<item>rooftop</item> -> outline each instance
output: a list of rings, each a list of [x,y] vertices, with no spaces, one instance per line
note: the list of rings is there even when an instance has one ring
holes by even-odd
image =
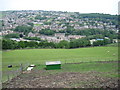
[[[52,61],[50,62],[46,62],[46,65],[52,65],[61,64],[61,62],[59,61]]]

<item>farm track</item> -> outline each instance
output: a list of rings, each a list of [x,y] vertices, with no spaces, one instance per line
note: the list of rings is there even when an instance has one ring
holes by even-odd
[[[13,79],[12,80],[5,83],[3,83],[3,88],[118,88],[118,81],[120,81],[120,79],[117,77],[107,77],[102,75],[105,74],[111,74],[111,72],[98,72],[94,71],[82,72],[83,73],[79,72],[63,72],[55,73],[51,73],[51,71],[54,72],[54,70],[33,70],[29,72],[28,71],[22,72],[24,73],[19,76]],[[104,63],[114,63],[112,62],[101,62]],[[117,72],[116,70],[115,74]]]

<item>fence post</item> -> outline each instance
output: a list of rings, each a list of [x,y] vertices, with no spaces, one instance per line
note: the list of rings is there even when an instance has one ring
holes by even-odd
[[[8,75],[8,82],[10,80],[9,73],[8,73],[7,77]]]
[[[13,72],[13,77],[16,77],[16,73],[15,75],[16,71]]]
[[[20,67],[20,71],[22,74],[23,68],[23,66],[21,62]]]
[[[18,76],[19,72],[18,68],[17,71],[16,76]]]

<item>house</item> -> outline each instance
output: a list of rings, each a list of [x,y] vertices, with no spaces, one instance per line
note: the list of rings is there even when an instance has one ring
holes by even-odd
[[[103,39],[94,39],[90,40],[91,45],[93,45],[93,42],[105,40]]]
[[[2,36],[2,32],[0,32],[0,36]]]
[[[101,40],[101,41],[105,39],[96,39],[97,41],[100,40]]]
[[[4,31],[1,32],[3,36],[4,35],[15,33],[14,32],[10,30],[8,30]]]
[[[75,35],[68,35],[68,39],[70,40],[71,39],[78,39],[86,37],[87,36]]]
[[[55,35],[54,36],[60,39],[64,38],[65,37],[65,33],[55,33]]]
[[[28,40],[21,38],[10,38],[11,40],[19,42],[21,41],[25,41],[30,42],[32,40]]]
[[[11,40],[19,42],[20,41],[22,41],[20,39],[16,38],[10,38]]]
[[[105,39],[109,39],[109,37],[105,37]]]
[[[95,39],[91,39],[93,40],[90,40],[91,45],[93,45],[93,42],[98,41]]]
[[[113,39],[112,43],[113,42],[114,43],[118,43],[118,39]]]
[[[28,32],[28,37],[35,37],[35,33],[34,35],[31,31],[29,34]]]

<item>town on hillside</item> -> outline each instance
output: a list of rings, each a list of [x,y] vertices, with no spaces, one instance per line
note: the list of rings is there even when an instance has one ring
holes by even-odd
[[[34,38],[41,39],[39,40],[33,40],[40,43],[41,41],[40,40],[46,41],[55,43],[59,43],[59,42],[64,40],[69,42],[72,40],[76,39],[80,39],[87,38],[90,42],[92,44],[96,41],[105,39],[109,39],[113,41],[110,42],[118,42],[117,37],[118,39],[118,32],[117,15],[102,14],[96,13],[82,14],[78,12],[71,12],[53,11],[34,10],[21,10],[17,11],[2,11],[2,17],[0,17],[0,22],[2,26],[1,28],[0,26],[0,36],[3,38],[8,38],[15,41],[19,42],[20,41],[31,41],[30,38]]]

